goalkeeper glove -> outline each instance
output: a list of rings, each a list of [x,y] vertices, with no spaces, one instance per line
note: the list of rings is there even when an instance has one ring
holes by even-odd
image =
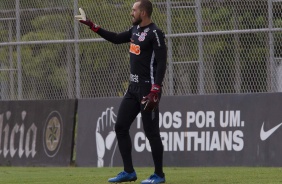
[[[94,23],[89,19],[87,18],[85,13],[83,9],[81,8],[79,8],[80,14],[81,15],[77,15],[76,14],[75,19],[84,24],[88,26],[89,26],[89,28],[95,32],[97,32],[100,28],[100,26],[99,26]]]
[[[161,88],[159,85],[155,84],[153,84],[150,92],[147,96],[143,97],[142,101],[141,99],[141,104],[144,105],[144,111],[149,111],[147,112],[154,111],[157,106],[158,106],[159,101],[159,97],[158,93],[159,95]]]

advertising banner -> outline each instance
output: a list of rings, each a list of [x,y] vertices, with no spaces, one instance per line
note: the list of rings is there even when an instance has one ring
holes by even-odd
[[[23,166],[65,166],[70,165],[72,155],[73,139],[76,104],[76,100],[44,100],[38,101],[0,101],[0,165]]]
[[[263,93],[259,94],[234,94],[212,95],[178,96],[163,96],[160,105],[159,123],[164,150],[164,166],[282,166],[282,146],[279,140],[282,140],[282,93]],[[78,101],[78,115],[77,158],[76,162],[78,166],[95,166],[99,167],[116,166],[122,166],[122,163],[117,144],[114,132],[114,127],[119,105],[121,98],[114,98],[112,99],[88,99]],[[150,146],[143,131],[140,113],[131,127],[131,135],[133,148],[132,153],[135,166],[151,166],[152,162]]]

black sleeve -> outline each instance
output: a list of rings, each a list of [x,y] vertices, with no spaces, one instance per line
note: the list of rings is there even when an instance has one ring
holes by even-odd
[[[131,34],[131,29],[128,29],[130,30],[124,32],[118,33],[111,32],[104,29],[100,28],[97,33],[98,34],[103,38],[115,44],[118,44],[130,42]]]
[[[166,46],[164,33],[160,30],[156,29],[158,30],[153,30],[153,47],[157,64],[156,75],[155,83],[161,86],[165,75],[166,70],[167,54],[167,48]]]

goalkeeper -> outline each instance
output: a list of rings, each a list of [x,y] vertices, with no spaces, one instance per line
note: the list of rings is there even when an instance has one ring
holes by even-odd
[[[105,39],[115,44],[130,43],[130,83],[127,91],[120,105],[117,117],[115,128],[119,148],[122,158],[124,166],[124,170],[115,177],[109,179],[108,181],[112,183],[133,181],[137,180],[137,176],[133,166],[131,153],[132,147],[131,139],[129,133],[130,127],[139,112],[141,112],[144,130],[150,144],[155,168],[154,173],[147,179],[142,181],[141,184],[152,183],[165,183],[165,177],[163,171],[163,147],[160,135],[159,124],[159,102],[161,95],[161,88],[166,68],[166,61],[167,53],[164,33],[152,22],[151,18],[152,10],[153,12],[152,3],[148,0],[137,0],[133,5],[131,13],[133,26],[127,31],[120,33],[116,33],[105,30],[100,27],[87,18],[83,10],[80,8],[80,15],[75,16],[75,18]]]

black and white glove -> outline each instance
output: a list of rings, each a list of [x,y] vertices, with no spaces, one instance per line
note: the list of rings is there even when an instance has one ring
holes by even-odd
[[[85,13],[83,9],[81,8],[79,8],[80,15],[75,15],[75,19],[84,24],[88,26],[89,26],[89,28],[95,32],[97,32],[100,28],[100,26],[99,26],[91,21],[91,20],[87,18]]]

